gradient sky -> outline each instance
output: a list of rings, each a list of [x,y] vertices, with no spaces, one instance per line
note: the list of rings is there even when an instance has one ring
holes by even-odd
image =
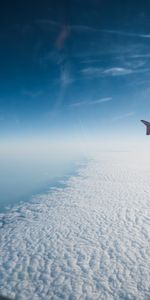
[[[32,135],[63,134],[79,134],[100,135],[114,136],[121,133],[126,136],[145,135],[144,129],[140,123],[140,119],[150,119],[150,1],[114,1],[88,0],[84,1],[78,0],[32,1],[6,0],[1,2],[0,18],[1,22],[0,43],[0,74],[1,78],[0,89],[0,133],[1,137]]]

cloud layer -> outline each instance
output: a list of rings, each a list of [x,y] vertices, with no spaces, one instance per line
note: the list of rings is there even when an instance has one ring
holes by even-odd
[[[31,203],[21,205],[6,213],[1,215],[1,242],[0,246],[1,260],[0,293],[16,299],[69,299],[150,299],[150,253],[149,249],[150,231],[149,197],[150,189],[149,175],[150,169],[147,158],[129,153],[117,152],[96,154],[85,166],[79,170],[78,176],[71,177],[64,188],[54,188],[48,194],[35,197]]]

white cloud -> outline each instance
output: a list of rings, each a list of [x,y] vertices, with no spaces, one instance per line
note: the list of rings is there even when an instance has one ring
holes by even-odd
[[[148,53],[142,54],[138,53],[140,54],[133,54],[129,56],[132,58],[136,58],[134,59],[139,58],[149,58],[150,56],[150,54]]]
[[[97,32],[98,30],[96,28],[84,25],[77,24],[79,25],[75,24],[77,25],[71,25],[70,28],[75,31],[77,31],[81,32],[79,31],[83,32],[81,31],[86,32],[91,32],[89,31],[94,32],[92,31]]]
[[[1,269],[0,284],[1,294],[11,297],[24,300],[35,299],[85,299],[149,299],[150,268],[149,255],[150,223],[149,204],[150,187],[149,182],[150,163],[149,156],[138,155],[138,153],[114,152],[102,152],[97,154],[85,165],[80,169],[77,176],[72,176],[68,181],[65,188],[52,188],[48,194],[36,196],[31,203],[23,204],[1,215],[1,242],[0,246],[1,260]]]
[[[71,73],[69,67],[70,66],[64,66],[61,71],[60,77],[60,81],[62,86],[65,87],[67,86],[73,82],[73,77],[72,79]]]
[[[131,117],[136,113],[132,111],[133,112],[128,112],[128,113],[117,116],[113,118],[113,121],[116,121],[121,120],[126,118]]]
[[[123,68],[119,67],[113,67],[115,68],[110,68],[103,71],[103,74],[113,76],[118,76],[127,75],[132,73],[134,72],[130,69]]]
[[[130,37],[136,37],[149,39],[150,38],[150,34],[146,34],[134,33],[121,31],[113,30],[101,30],[101,32],[111,34],[120,35]]]
[[[133,70],[121,67],[116,67],[105,69],[94,67],[88,67],[90,68],[85,68],[81,71],[84,75],[92,77],[90,76],[97,76],[95,77],[104,76],[121,76],[130,74],[134,72]]]
[[[96,100],[90,101],[81,101],[70,104],[71,107],[77,107],[89,105],[93,105],[100,104],[106,102],[108,102],[112,100],[112,97],[104,97],[106,98],[101,98]]]
[[[112,97],[104,97],[106,98],[102,98],[94,101],[92,102],[91,100],[91,105],[93,103],[94,104],[98,104],[110,101],[112,100]]]
[[[82,71],[81,72],[86,75],[98,75],[98,77],[101,73],[102,75],[102,68],[90,67],[82,69]]]

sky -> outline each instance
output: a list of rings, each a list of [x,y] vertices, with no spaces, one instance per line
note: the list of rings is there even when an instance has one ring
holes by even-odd
[[[45,296],[51,283],[52,292],[63,287],[65,292],[74,286],[68,297],[73,298],[75,293],[85,293],[91,299],[90,289],[98,291],[102,290],[102,299],[115,293],[116,297],[137,298],[140,292],[141,298],[149,293],[147,264],[149,256],[148,245],[149,170],[149,136],[144,135],[146,131],[140,119],[150,121],[150,1],[146,0],[33,0],[1,0],[0,19],[0,212],[8,208],[15,207],[0,221],[0,226],[6,225],[3,232],[2,253],[6,259],[2,267],[1,286],[6,294],[12,291],[24,293],[25,299],[29,292],[36,291],[40,299]],[[80,172],[75,173],[79,166],[87,162],[86,157],[94,159]],[[145,147],[148,155],[138,154],[139,147]],[[98,163],[90,153],[93,149],[98,152]],[[96,276],[99,270],[102,281],[99,286]],[[39,193],[35,205],[32,196]],[[133,155],[127,153],[128,148],[135,150]],[[27,203],[19,207],[15,205],[21,201]],[[51,249],[50,257],[45,255],[47,249]],[[52,186],[54,193],[46,194]],[[37,272],[42,261],[44,268]],[[127,283],[124,291],[124,277]],[[106,295],[111,288],[113,293]],[[23,240],[21,232],[26,233]],[[76,243],[68,245],[69,240]],[[66,183],[66,189],[60,189]],[[122,287],[124,294],[119,294]],[[98,264],[102,261],[101,270]],[[33,255],[33,248],[35,253],[35,261]],[[71,256],[75,258],[72,262]]]
[[[1,85],[0,90],[0,134],[2,139],[6,140],[25,137],[74,137],[82,136],[115,139],[115,137],[122,137],[128,139],[135,137],[143,137],[145,128],[140,124],[139,119],[145,119],[150,120],[150,35],[150,1],[120,1],[80,0],[31,1],[2,1],[0,13],[0,66]]]

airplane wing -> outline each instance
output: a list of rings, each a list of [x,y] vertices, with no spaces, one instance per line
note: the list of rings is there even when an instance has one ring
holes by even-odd
[[[146,135],[150,135],[150,122],[144,121],[146,120],[141,120],[141,121],[146,127]]]

